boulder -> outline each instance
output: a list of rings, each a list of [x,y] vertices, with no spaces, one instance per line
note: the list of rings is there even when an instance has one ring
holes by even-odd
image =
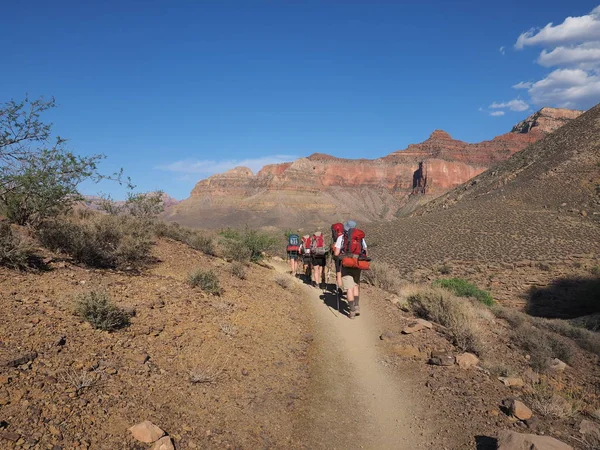
[[[477,366],[479,362],[479,358],[475,355],[471,353],[466,352],[456,357],[456,362],[460,368],[464,369],[468,369]]]
[[[455,357],[451,353],[447,352],[432,352],[429,363],[433,365],[444,366],[451,366],[455,364]]]
[[[417,319],[417,320],[410,324],[402,330],[403,335],[404,334],[410,334],[426,329],[430,329],[434,326],[433,325],[432,323],[422,319]]]
[[[4,361],[3,363],[0,363],[0,366],[11,367],[17,367],[21,365],[25,364],[36,359],[38,355],[37,352],[30,352],[32,353],[28,353],[16,358]]]
[[[550,363],[550,370],[557,372],[562,372],[566,369],[567,365],[567,364],[557,358],[553,358]]]
[[[580,424],[579,428],[579,432],[584,435],[594,436],[596,439],[600,440],[600,425],[592,421],[585,419],[583,419]]]
[[[506,430],[499,433],[497,447],[498,450],[572,450],[574,448],[554,438],[547,436],[541,436],[530,434],[522,434]]]
[[[523,403],[521,401],[512,399],[507,402],[508,409],[510,414],[520,420],[526,420],[530,419],[533,415],[532,410]]]
[[[512,387],[523,387],[525,386],[525,382],[521,378],[517,377],[498,377],[498,380],[502,382],[505,386]]]
[[[169,436],[165,436],[160,439],[154,443],[154,444],[151,448],[151,450],[175,450],[172,442],[170,437]]]
[[[417,347],[409,345],[395,345],[393,348],[393,353],[399,357],[408,358],[412,357],[419,358],[423,356]]]
[[[129,430],[132,434],[135,439],[141,442],[148,443],[152,443],[156,441],[165,435],[165,432],[157,426],[151,422],[146,420],[136,425],[132,426]]]

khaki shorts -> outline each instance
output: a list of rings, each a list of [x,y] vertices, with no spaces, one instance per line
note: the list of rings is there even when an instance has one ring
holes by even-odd
[[[344,290],[349,290],[356,286],[360,284],[361,270],[356,268],[350,268],[342,267],[341,274],[342,272],[342,281]]]

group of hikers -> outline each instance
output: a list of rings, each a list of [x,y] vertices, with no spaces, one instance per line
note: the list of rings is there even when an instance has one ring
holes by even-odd
[[[327,288],[327,279],[331,269],[331,261],[335,269],[336,279],[336,291],[339,311],[339,299],[344,297],[345,292],[348,308],[348,316],[352,319],[360,314],[360,280],[362,270],[368,270],[370,258],[368,257],[364,231],[357,228],[356,221],[350,220],[344,223],[336,223],[331,226],[331,243],[326,243],[325,237],[321,231],[316,231],[313,235],[307,234],[300,237],[299,234],[291,233],[288,237],[287,253],[290,264],[291,274],[296,276],[300,273],[304,274],[308,282],[314,287]]]

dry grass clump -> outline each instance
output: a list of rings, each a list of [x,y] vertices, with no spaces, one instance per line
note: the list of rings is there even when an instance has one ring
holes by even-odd
[[[215,241],[212,237],[200,231],[181,226],[176,223],[172,223],[168,224],[164,222],[157,222],[154,226],[154,231],[157,237],[165,237],[184,243],[190,247],[200,251],[211,256],[216,256],[217,252]]]
[[[232,275],[240,279],[241,280],[245,280],[247,276],[247,268],[245,264],[241,262],[237,261],[234,261],[231,265],[231,271]]]
[[[37,231],[37,236],[41,243],[51,250],[68,254],[76,261],[92,267],[111,268],[139,267],[149,262],[152,242],[152,227],[149,222],[132,217],[96,214],[79,222],[68,220],[58,220],[48,221],[40,225]]]
[[[274,279],[274,280],[277,284],[283,288],[288,290],[292,288],[293,286],[293,281],[288,277],[284,275],[276,275]]]
[[[494,314],[505,320],[511,325],[518,344],[531,353],[532,365],[539,370],[545,370],[550,359],[556,357],[568,363],[572,358],[574,350],[569,342],[563,338],[569,338],[581,348],[600,356],[600,334],[572,324],[568,321],[559,319],[549,319],[533,317],[513,309],[498,306],[493,308]]]
[[[33,254],[33,252],[31,248],[20,235],[13,231],[9,223],[4,222],[0,222],[0,266],[3,266],[15,269],[24,269],[28,267],[29,261]]]
[[[526,400],[533,410],[545,416],[559,418],[572,417],[580,411],[584,404],[580,396],[573,392],[561,392],[546,380],[541,380],[539,383],[533,384],[529,390],[524,395]]]
[[[419,292],[413,294],[408,298],[409,304],[415,313],[420,316],[438,323],[446,327],[455,345],[464,351],[468,351],[481,355],[484,350],[484,332],[481,326],[481,317],[478,313],[476,307],[471,301],[457,297],[445,289],[432,287],[424,289]]]
[[[400,289],[399,273],[396,269],[384,262],[373,262],[371,265],[370,270],[362,272],[363,281],[385,291],[393,293],[398,293]]]
[[[114,331],[125,327],[130,324],[130,317],[125,311],[114,304],[107,293],[99,291],[89,291],[76,296],[74,300],[74,310],[75,314],[88,322],[95,328],[106,331]]]
[[[224,371],[229,361],[230,354],[225,357],[221,357],[221,352],[217,350],[218,351],[207,353],[205,358],[201,358],[203,362],[202,366],[196,367],[189,371],[189,381],[193,384],[215,384],[223,378]]]
[[[186,282],[193,287],[199,287],[205,292],[215,295],[220,295],[222,291],[217,275],[211,270],[197,269],[188,274]]]

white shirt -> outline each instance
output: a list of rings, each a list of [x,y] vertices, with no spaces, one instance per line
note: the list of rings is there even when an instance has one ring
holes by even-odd
[[[337,239],[335,244],[335,248],[341,251],[341,250],[343,247],[344,240],[344,236],[342,233]],[[363,237],[362,242],[362,246],[365,251],[367,249],[367,245]]]

